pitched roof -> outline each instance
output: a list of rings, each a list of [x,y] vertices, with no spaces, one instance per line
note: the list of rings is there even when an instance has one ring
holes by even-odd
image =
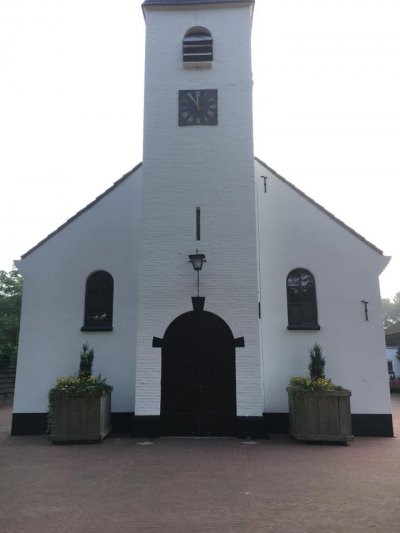
[[[400,322],[397,323],[389,326],[385,329],[385,336],[393,335],[398,334],[400,333]]]
[[[111,192],[123,182],[140,167],[143,165],[140,163],[124,175],[105,191],[94,200],[83,208],[34,246],[21,256],[22,259],[26,257],[60,231],[76,219],[82,214],[98,203],[103,198]],[[311,203],[325,214],[374,250],[382,256],[383,252],[339,219],[292,184],[261,160],[255,156],[255,160],[257,161],[284,183],[290,187],[304,198]]]
[[[400,322],[397,323],[392,325],[385,329],[385,342],[387,347],[397,347],[397,349],[400,345]]]
[[[131,170],[125,174],[118,180],[109,188],[100,195],[93,201],[87,205],[70,218],[64,223],[48,235],[33,247],[21,256],[21,260],[22,259],[29,255],[56,234],[76,219],[82,214],[87,211],[96,204],[103,198],[111,192],[117,187],[124,181],[140,167],[143,165],[140,163]]]
[[[255,160],[257,161],[272,173],[276,177],[295,191],[309,202],[316,207],[325,214],[352,234],[379,254],[383,256],[383,251],[378,248],[373,244],[358,233],[319,204],[295,186],[280,175],[273,169],[261,160],[255,156]]]

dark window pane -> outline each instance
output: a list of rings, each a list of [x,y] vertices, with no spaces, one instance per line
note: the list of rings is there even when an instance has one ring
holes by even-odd
[[[302,308],[303,310],[303,321],[301,321],[305,324],[311,324],[316,323],[316,311],[315,307],[313,303],[309,304],[303,304]]]
[[[299,305],[294,304],[290,304],[288,308],[289,320],[289,324],[296,325],[301,324],[302,320],[302,313],[301,306]]]
[[[291,288],[299,288],[300,286],[300,277],[301,276],[292,274],[293,275],[289,275],[287,279],[287,286]]]
[[[293,303],[302,301],[301,300],[301,293],[299,289],[300,288],[292,287],[288,288],[288,301]]]
[[[88,278],[86,286],[85,305],[85,322],[84,327],[108,326],[112,326],[113,304],[113,278],[108,272],[102,271],[97,271]]]
[[[301,293],[301,299],[303,303],[314,303],[315,299],[315,294],[314,287],[310,287],[309,289],[303,289]]]
[[[287,293],[288,319],[289,327],[293,326],[300,328],[303,326],[307,328],[314,326],[318,326],[315,281],[313,275],[308,270],[302,269],[295,269],[288,274],[287,279]]]
[[[309,273],[302,271],[300,274],[299,278],[300,278],[301,287],[304,289],[308,289],[314,286],[314,281],[313,276]]]

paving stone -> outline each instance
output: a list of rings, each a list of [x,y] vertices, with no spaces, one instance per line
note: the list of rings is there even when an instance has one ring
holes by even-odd
[[[122,436],[112,436],[95,445],[52,445],[46,436],[10,437],[11,407],[1,407],[0,413],[0,533],[37,532],[78,533],[82,532],[199,533],[262,533],[353,533],[375,531],[380,533],[400,531],[398,514],[400,467],[400,438],[357,438],[349,446],[331,445],[310,445],[296,442],[287,437],[273,437],[269,440],[257,440],[257,445],[244,445],[241,439],[184,439],[164,438],[152,440],[152,445],[136,445],[145,442]],[[396,435],[400,433],[400,394],[392,397]]]

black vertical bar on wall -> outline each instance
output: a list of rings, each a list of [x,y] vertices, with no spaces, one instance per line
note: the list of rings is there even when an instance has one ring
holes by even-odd
[[[365,320],[368,321],[369,321],[368,312],[368,303],[370,302],[363,300],[360,302],[364,304],[365,316]]]
[[[197,207],[196,210],[196,240],[199,241],[201,240],[201,233],[200,222],[201,212],[200,207]]]

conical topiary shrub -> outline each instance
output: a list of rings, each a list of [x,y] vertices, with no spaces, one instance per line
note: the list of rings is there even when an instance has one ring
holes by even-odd
[[[322,354],[322,347],[316,342],[313,347],[309,351],[310,358],[310,362],[308,366],[309,371],[309,375],[311,379],[325,379],[325,360]]]

